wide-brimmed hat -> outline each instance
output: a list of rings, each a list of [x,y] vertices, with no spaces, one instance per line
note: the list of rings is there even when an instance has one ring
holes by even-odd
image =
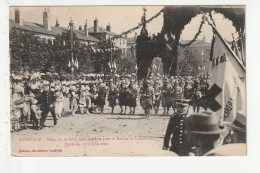
[[[187,132],[191,134],[209,135],[220,134],[224,133],[227,129],[226,128],[219,125],[219,122],[216,115],[214,113],[210,112],[201,112],[203,113],[194,114],[190,115],[187,120],[186,127],[187,125]]]
[[[31,91],[30,94],[27,96],[31,97],[35,97],[35,96]]]
[[[232,128],[234,129],[242,132],[246,132],[246,114],[241,111],[238,111],[235,119],[233,123],[231,122],[223,122],[223,125],[227,127]]]
[[[33,105],[36,105],[38,101],[36,100],[38,99],[32,99],[31,101]]]
[[[90,88],[87,84],[85,88],[88,92],[90,89]]]
[[[43,81],[43,86],[48,86],[49,84],[49,82],[47,81]]]
[[[56,85],[55,88],[55,90],[60,90],[60,86]]]
[[[55,84],[53,83],[51,83],[50,86],[51,88],[55,88]]]
[[[85,90],[86,88],[85,89],[84,85],[81,85],[81,90]]]

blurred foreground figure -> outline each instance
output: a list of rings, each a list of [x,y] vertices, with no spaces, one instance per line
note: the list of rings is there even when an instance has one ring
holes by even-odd
[[[237,143],[246,143],[246,115],[243,113],[239,111],[240,112],[237,112],[236,118],[233,123],[231,122],[224,122],[223,125],[226,126],[229,131],[228,135],[227,136],[224,141],[224,144]]]
[[[187,119],[186,124],[186,132],[188,139],[189,142],[195,147],[194,154],[197,156],[203,156],[203,155],[211,150],[216,148],[222,145],[222,143],[223,139],[227,132],[227,128],[220,126],[217,118],[215,114],[210,112],[201,112],[203,113],[194,114],[190,115]]]

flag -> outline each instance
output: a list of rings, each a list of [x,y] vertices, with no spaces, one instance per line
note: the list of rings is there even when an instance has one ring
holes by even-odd
[[[169,44],[166,44],[166,46],[170,49],[168,50],[172,50],[172,49]]]
[[[245,92],[245,82],[241,81],[240,78],[245,78],[246,74],[245,73],[245,68],[240,60],[225,41],[217,31],[214,26],[213,29],[215,31],[214,40],[212,47],[212,62],[209,73],[211,77],[210,83],[211,87],[209,91],[206,93],[207,101],[207,105],[211,110],[215,112],[219,119],[221,124],[224,121],[232,122],[235,120],[236,114],[239,111],[246,113]]]
[[[78,69],[78,62],[77,57],[75,60],[75,64],[74,64]]]
[[[164,36],[165,40],[168,41],[168,39],[167,32]]]

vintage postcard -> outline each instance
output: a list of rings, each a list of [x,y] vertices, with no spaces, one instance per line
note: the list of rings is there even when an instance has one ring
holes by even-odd
[[[15,157],[44,157],[151,156],[247,156],[246,69],[246,47],[245,6],[239,5],[220,5],[208,6],[204,5],[188,6],[176,6],[9,6],[9,13],[10,97],[10,117],[11,155]]]

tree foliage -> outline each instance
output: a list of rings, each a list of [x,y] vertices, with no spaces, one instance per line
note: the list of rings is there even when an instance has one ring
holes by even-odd
[[[101,73],[99,72],[109,73],[110,71],[108,64],[109,61],[114,60],[115,62],[121,64],[119,70],[125,71],[126,66],[130,66],[134,61],[134,59],[125,59],[125,58],[120,50],[116,50],[108,51],[109,48],[114,48],[113,43],[109,40],[100,42],[95,45],[87,45],[81,42],[77,37],[75,33],[73,33],[73,50],[71,50],[71,32],[69,31],[55,36],[55,40],[52,41],[39,38],[34,33],[30,32],[25,32],[14,28],[10,30],[10,63],[11,71],[23,72],[26,71],[33,72],[31,71],[48,72],[56,72],[60,74],[70,74],[70,69],[68,66],[70,60],[71,64],[71,51],[73,51],[73,58],[78,60],[79,68],[75,68],[75,74],[86,73]],[[97,52],[93,51],[93,47],[96,49],[101,49],[105,51]],[[129,69],[131,67],[126,67]]]

